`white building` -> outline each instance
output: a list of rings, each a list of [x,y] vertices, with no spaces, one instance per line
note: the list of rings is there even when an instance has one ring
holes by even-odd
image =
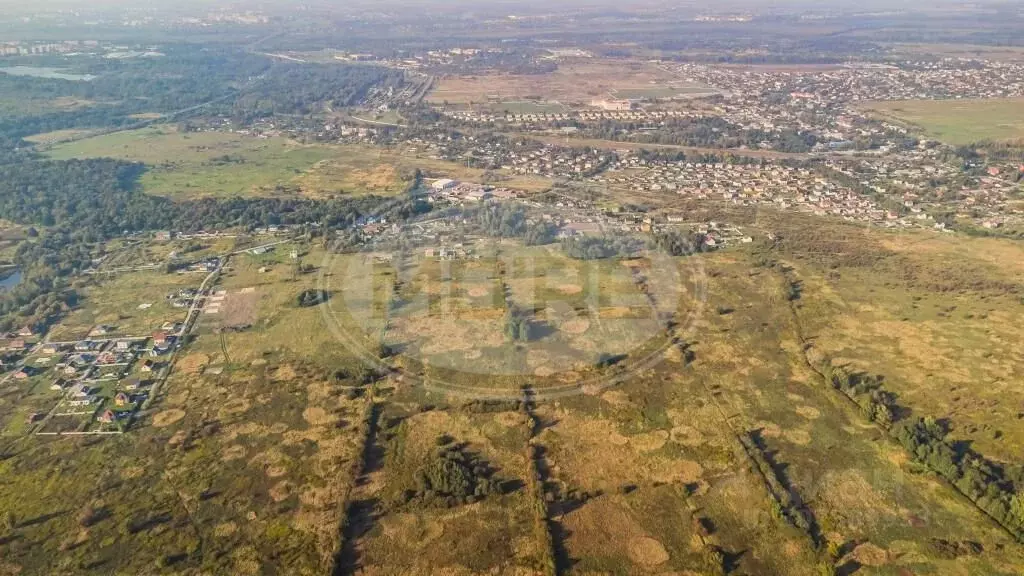
[[[435,191],[439,192],[447,189],[454,188],[458,184],[455,180],[449,179],[438,179],[431,184],[431,188]]]

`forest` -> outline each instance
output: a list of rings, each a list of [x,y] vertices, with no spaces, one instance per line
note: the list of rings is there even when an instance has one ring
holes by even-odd
[[[382,215],[391,220],[400,220],[427,210],[430,206],[405,197],[389,201],[370,196],[361,198],[297,199],[233,198],[177,202],[144,194],[138,190],[137,179],[145,169],[143,165],[110,159],[46,160],[0,165],[0,219],[20,224],[40,226],[46,229],[39,239],[21,244],[14,260],[23,273],[23,280],[17,287],[0,295],[0,330],[19,325],[47,326],[78,299],[70,284],[70,277],[89,267],[100,242],[121,234],[158,230],[196,231],[238,227],[249,229],[271,225],[310,225],[320,230],[349,227],[366,214]]]
[[[26,145],[19,140],[30,135],[66,129],[97,128],[122,128],[141,123],[135,114],[150,113],[173,115],[204,105],[210,112],[227,114],[242,121],[278,114],[308,114],[315,103],[325,102],[339,106],[347,106],[360,99],[374,86],[399,87],[403,80],[403,73],[373,66],[341,64],[319,65],[272,61],[267,57],[236,49],[170,46],[159,56],[130,59],[87,59],[68,71],[96,76],[88,81],[41,78],[0,74],[0,92],[11,99],[46,102],[59,98],[69,98],[89,104],[66,109],[45,107],[39,112],[0,118],[0,150],[7,151]]]

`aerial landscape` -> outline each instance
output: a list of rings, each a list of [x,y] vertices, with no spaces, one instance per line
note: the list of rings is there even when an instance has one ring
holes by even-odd
[[[0,576],[32,575],[1009,576],[1024,574],[1024,2],[699,2],[590,0],[316,0],[307,3],[188,0],[170,5],[48,0],[34,4],[0,1]]]

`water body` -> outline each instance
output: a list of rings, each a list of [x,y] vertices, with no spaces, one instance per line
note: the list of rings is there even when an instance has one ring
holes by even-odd
[[[16,66],[12,67],[0,67],[0,72],[17,76],[26,76],[51,79],[58,79],[74,81],[90,81],[96,78],[96,75],[80,74],[72,74],[63,72],[62,69],[49,67]]]
[[[20,269],[15,269],[13,272],[0,278],[0,292],[6,291],[12,289],[20,283],[22,279],[22,273]]]

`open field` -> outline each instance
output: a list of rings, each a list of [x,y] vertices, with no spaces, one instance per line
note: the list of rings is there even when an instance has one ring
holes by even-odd
[[[755,434],[775,463],[780,478],[805,502],[812,519],[810,533],[828,542],[868,544],[883,551],[871,564],[853,554],[837,562],[842,565],[861,566],[865,573],[881,573],[902,566],[915,572],[933,570],[943,574],[998,573],[1003,561],[1021,562],[1020,549],[1014,547],[1011,557],[973,557],[974,568],[963,565],[964,558],[952,563],[929,544],[935,540],[979,539],[987,549],[1009,541],[1007,534],[934,476],[917,472],[902,448],[846,404],[806,366],[801,357],[800,329],[791,317],[782,282],[766,271],[751,271],[748,262],[722,255],[710,259],[709,309],[733,311],[706,315],[702,339],[695,347],[694,373],[714,395],[716,407],[739,433]],[[816,287],[806,284],[804,293],[809,295]]]
[[[1021,299],[1024,252],[1016,242],[991,239],[954,238],[924,233],[888,240],[878,247],[887,260],[870,268],[845,268],[837,278],[797,262],[799,272],[807,287],[803,317],[816,340],[818,352],[854,369],[885,376],[886,386],[916,413],[948,419],[953,437],[1000,461],[1018,464],[1024,445],[1024,396],[1014,384],[1024,375],[1024,360],[1016,343],[1020,339],[1017,319],[1024,310]]]
[[[535,518],[530,494],[525,489],[528,471],[527,451],[529,429],[527,416],[517,411],[477,414],[457,410],[424,412],[406,415],[398,411],[386,410],[386,417],[397,416],[402,419],[381,432],[381,444],[384,448],[383,467],[370,474],[360,496],[364,502],[376,501],[372,529],[352,544],[345,563],[372,574],[422,573],[517,574],[534,573],[547,553],[535,535]],[[464,454],[476,460],[476,467],[489,477],[494,487],[486,491],[478,490],[470,502],[457,505],[420,495],[417,476],[435,467],[440,450]]]
[[[88,337],[93,329],[99,326],[107,326],[105,333],[97,337],[144,336],[158,329],[165,322],[182,320],[186,311],[172,307],[167,299],[167,295],[180,289],[198,286],[202,279],[202,274],[169,274],[160,269],[151,271],[133,272],[110,277],[97,276],[89,287],[85,289],[82,305],[75,310],[50,334],[53,341],[72,341]]]
[[[388,149],[357,145],[305,145],[280,137],[262,138],[222,132],[180,133],[168,126],[152,127],[104,135],[55,146],[48,153],[55,158],[111,157],[145,163],[149,168],[141,179],[141,186],[147,193],[181,199],[242,195],[265,196],[320,196],[332,194],[361,195],[365,194],[392,195],[406,190],[417,167],[431,177],[450,177],[478,182],[485,171],[421,155],[413,148]],[[501,181],[502,185],[535,191],[547,189],[551,184],[545,179],[510,175]]]
[[[190,197],[248,195],[270,196],[285,193],[281,188],[290,184],[321,161],[333,156],[330,149],[324,147],[304,146],[283,138],[259,138],[227,133],[180,133],[168,126],[156,126],[136,130],[114,133],[57,146],[48,152],[56,159],[72,158],[109,157],[146,163],[150,168],[141,180],[143,190],[152,194],[173,197]]]
[[[1003,46],[968,44],[951,44],[931,43],[927,44],[911,43],[894,43],[888,47],[893,54],[909,57],[918,57],[925,55],[932,57],[937,56],[955,58],[984,59],[993,61],[1016,62],[1024,61],[1024,48],[1016,46]]]
[[[83,137],[91,132],[90,130],[80,129],[67,129],[33,135],[25,138],[25,140],[34,144],[50,145],[69,140]]]
[[[927,100],[878,102],[866,103],[861,105],[879,117],[908,127],[936,139],[954,144],[968,144],[985,140],[1000,141],[1024,138],[1024,99],[988,99],[984,100]]]
[[[482,103],[492,100],[503,100],[521,101],[527,99],[555,101],[565,104],[589,104],[591,100],[612,97],[617,92],[633,93],[637,97],[656,95],[661,98],[671,94],[683,94],[699,91],[714,92],[707,87],[683,83],[674,75],[648,62],[623,63],[597,60],[582,60],[560,64],[557,70],[549,74],[523,76],[509,75],[451,76],[442,78],[427,98],[432,103],[464,104],[469,102]]]
[[[8,99],[0,98],[0,113],[7,115],[28,115],[59,111],[74,110],[102,104],[98,102],[72,97],[58,97],[50,99],[26,98],[12,98]]]
[[[650,150],[681,151],[686,153],[703,154],[718,154],[759,158],[792,159],[806,159],[808,154],[779,152],[767,150],[706,148],[676,145],[628,142],[599,139],[529,134],[525,136],[552,145],[568,145],[610,150],[636,150],[645,149]]]
[[[540,101],[504,101],[502,102],[488,103],[482,106],[488,111],[495,114],[551,114],[566,113],[570,111],[569,107],[556,102]]]
[[[635,282],[665,265],[569,260],[551,247],[520,247],[509,241],[471,245],[480,260],[382,262],[363,254],[328,255],[316,244],[287,244],[263,254],[235,254],[219,279],[169,379],[126,434],[107,437],[18,438],[28,412],[46,408],[52,368],[0,389],[1,471],[9,482],[0,499],[14,526],[0,545],[6,567],[32,573],[273,574],[282,565],[292,574],[324,574],[338,561],[344,574],[538,574],[552,561],[560,574],[815,574],[824,563],[844,574],[1013,575],[1024,562],[1024,551],[970,503],[914,461],[880,429],[842,399],[807,365],[801,332],[813,338],[810,350],[888,377],[886,383],[912,411],[950,419],[953,436],[992,456],[1014,462],[1023,440],[1018,416],[992,406],[995,397],[1016,406],[1010,382],[1021,378],[1011,306],[1022,306],[1006,289],[1024,273],[1015,243],[864,231],[809,218],[790,223],[762,222],[785,235],[776,252],[802,281],[801,297],[792,308],[783,276],[765,263],[761,245],[699,256],[708,277],[708,298],[695,322],[677,327],[677,342],[655,366],[635,363],[644,352],[611,328],[660,292],[655,278],[643,292]],[[58,329],[70,337],[105,319],[132,330],[149,330],[164,319],[162,301],[142,311],[134,303],[157,299],[193,277],[149,271],[105,278],[87,287],[79,308]],[[443,378],[515,399],[579,382],[571,395],[537,401],[474,402],[435,384]],[[533,342],[511,345],[502,334],[506,306],[532,311],[538,322],[552,327]],[[383,340],[391,349],[396,373],[377,374],[352,355],[352,342],[370,350]],[[464,363],[450,370],[404,342],[431,337],[426,346],[458,348]],[[296,295],[325,286],[328,303],[300,308]],[[828,239],[847,248],[812,246],[815,226],[830,226]],[[57,416],[47,429],[74,430],[84,417]],[[156,258],[171,245],[119,246]],[[686,298],[657,306],[682,318],[689,309]],[[598,352],[624,354],[614,365],[597,366]],[[581,352],[568,367],[557,364],[556,352]],[[502,374],[496,361],[509,357],[518,373]],[[618,373],[629,375],[615,386],[592,385]],[[555,321],[570,311],[588,324]],[[795,509],[807,519],[803,528],[788,519]],[[780,506],[780,488],[799,505]],[[988,349],[1003,362],[969,352]],[[460,319],[476,327],[460,332]]]
[[[274,566],[288,565],[288,574],[323,574],[328,570],[340,538],[338,529],[350,467],[361,451],[361,438],[356,430],[367,406],[365,396],[345,392],[350,382],[333,372],[343,351],[331,350],[331,337],[317,309],[297,309],[294,294],[317,281],[312,273],[294,279],[282,270],[260,274],[255,268],[275,265],[270,254],[261,260],[245,255],[222,277],[223,286],[233,293],[250,286],[259,300],[253,311],[253,331],[266,337],[249,338],[247,333],[218,334],[219,325],[205,322],[153,404],[126,435],[115,437],[23,438],[12,453],[8,442],[0,469],[10,481],[0,504],[13,520],[17,538],[3,540],[4,567],[26,573],[70,574],[94,571],[105,573],[196,573],[264,574]],[[89,291],[85,305],[98,308],[139,296],[146,289],[135,276],[129,275],[102,283],[105,292]],[[60,461],[68,462],[62,475],[43,481],[40,475]],[[150,289],[160,292],[167,288],[149,277]],[[55,421],[53,427],[74,428],[73,422]]]

